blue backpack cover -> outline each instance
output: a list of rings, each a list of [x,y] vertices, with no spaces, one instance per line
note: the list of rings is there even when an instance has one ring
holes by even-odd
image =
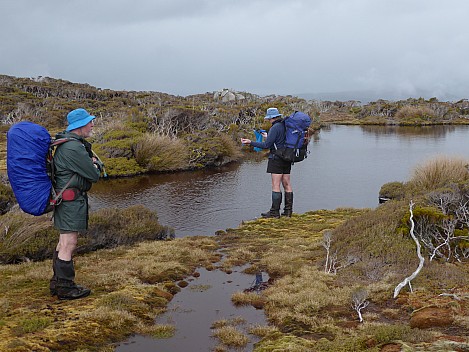
[[[299,111],[295,111],[292,115],[288,116],[284,119],[285,131],[286,136],[285,141],[285,147],[280,149],[276,148],[275,155],[288,162],[292,163],[303,161],[307,156],[307,152],[308,138],[306,138],[308,134],[308,129],[312,121],[308,115]]]
[[[7,133],[7,172],[11,186],[19,205],[24,212],[38,216],[44,213],[49,203],[52,187],[52,183],[48,173],[46,160],[51,142],[51,137],[48,131],[43,127],[31,122],[23,121],[12,126]]]
[[[306,133],[312,121],[310,117],[306,114],[300,111],[296,111],[291,115],[286,117],[284,120],[286,131],[286,135],[285,146],[288,148],[300,148],[304,143]]]

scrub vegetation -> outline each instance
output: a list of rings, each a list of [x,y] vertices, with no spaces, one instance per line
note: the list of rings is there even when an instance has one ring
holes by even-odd
[[[281,96],[273,95],[262,97],[250,93],[226,91],[200,94],[183,97],[156,92],[137,92],[115,91],[44,77],[37,79],[17,78],[0,74],[0,130],[6,132],[11,125],[22,120],[28,120],[41,124],[54,133],[63,129],[66,124],[66,114],[73,109],[81,106],[97,116],[92,141],[95,150],[103,159],[110,177],[128,176],[151,172],[170,172],[218,166],[241,159],[239,137],[252,135],[252,130],[258,128],[268,129],[270,125],[262,120],[268,106],[277,106],[285,116],[298,109],[307,113],[313,118],[312,131],[331,123],[370,125],[407,125],[417,126],[437,124],[469,124],[469,104],[467,100],[455,102],[441,102],[436,99],[409,99],[395,102],[383,100],[363,104],[358,101],[311,101],[291,96]],[[2,133],[0,141],[3,146],[6,136]],[[5,147],[0,149],[0,155],[5,153]]]
[[[175,239],[171,229],[159,224],[157,214],[142,207],[123,209],[104,209],[90,214],[90,229],[80,239],[76,262],[79,282],[94,290],[91,296],[75,301],[60,301],[49,295],[50,260],[58,235],[48,216],[32,217],[17,211],[11,189],[6,185],[0,187],[0,290],[0,350],[16,352],[29,351],[112,351],[117,343],[136,333],[166,339],[174,334],[176,326],[154,324],[154,318],[165,310],[168,303],[197,273],[197,267],[230,271],[234,266],[247,265],[246,273],[266,272],[269,277],[267,289],[257,292],[237,292],[231,297],[234,305],[251,305],[265,311],[268,326],[251,326],[237,319],[213,322],[212,333],[219,343],[216,350],[242,349],[254,335],[261,339],[255,346],[255,351],[469,351],[469,283],[469,213],[468,208],[469,192],[468,161],[440,156],[417,167],[409,182],[396,181],[382,186],[380,196],[389,200],[375,209],[339,209],[313,211],[287,218],[246,221],[238,228],[219,231],[215,237],[198,236]],[[301,109],[314,118],[315,128],[328,123],[397,125],[468,124],[468,101],[440,102],[436,99],[411,99],[395,102],[381,100],[364,105],[357,101],[341,102],[308,101],[290,96],[261,97],[248,93],[236,94],[233,99],[224,99],[225,95],[208,93],[186,97],[176,97],[164,93],[112,91],[50,78],[26,79],[0,75],[0,127],[5,133],[11,124],[23,120],[34,121],[55,132],[63,129],[67,112],[78,107],[84,107],[97,116],[93,143],[95,151],[103,158],[111,178],[150,172],[169,172],[219,166],[241,158],[239,139],[256,128],[266,128],[262,117],[267,107],[276,106],[285,114]],[[416,277],[393,298],[395,287],[419,266],[416,240],[425,263]]]
[[[253,135],[253,128],[267,128],[263,120],[265,110],[272,105],[279,106],[284,114],[289,114],[296,110],[302,110],[317,118],[320,114],[314,105],[302,99],[290,96],[277,96],[261,97],[248,93],[236,93],[230,100],[224,95],[208,93],[183,97],[155,92],[135,92],[104,90],[85,84],[77,84],[62,80],[43,77],[39,79],[17,78],[0,74],[0,130],[5,133],[13,123],[27,120],[43,125],[52,133],[63,130],[66,125],[66,114],[77,107],[83,107],[96,116],[93,136],[90,140],[95,151],[105,163],[107,174],[111,177],[128,176],[154,172],[170,172],[220,166],[241,159],[242,155],[239,140],[240,136]],[[5,134],[1,133],[0,157],[5,154]],[[320,126],[316,120],[316,128]]]
[[[104,248],[112,248],[122,245],[127,245],[149,240],[162,240],[174,238],[174,230],[158,223],[157,214],[141,206],[133,206],[125,209],[103,209],[90,213],[90,220],[89,229],[80,236],[77,249],[77,254],[86,253]],[[0,263],[5,264],[42,260],[51,258],[56,246],[59,233],[53,226],[50,215],[38,217],[26,214],[17,209],[0,217]]]

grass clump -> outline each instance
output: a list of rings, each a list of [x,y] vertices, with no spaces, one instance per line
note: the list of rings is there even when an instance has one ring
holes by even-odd
[[[226,326],[215,329],[212,334],[215,338],[219,339],[222,344],[229,347],[243,347],[247,345],[249,341],[249,339],[245,334],[235,327],[231,326]]]
[[[0,216],[0,263],[13,263],[30,260],[41,260],[51,256],[56,245],[59,232],[53,228],[52,222],[48,216],[35,217],[24,213],[18,210],[16,210],[4,215]]]
[[[440,157],[429,160],[415,168],[409,184],[418,190],[423,191],[433,191],[437,189],[448,185],[452,183],[463,182],[469,180],[468,161],[462,158],[456,157],[440,156]]]
[[[173,337],[176,331],[176,330],[175,326],[167,324],[156,324],[147,331],[146,335],[150,336],[153,338],[160,339],[164,339]]]
[[[135,145],[135,158],[138,164],[150,171],[156,172],[182,170],[188,168],[188,150],[183,141],[176,138],[171,138],[168,136],[160,136],[155,134],[145,133]]]

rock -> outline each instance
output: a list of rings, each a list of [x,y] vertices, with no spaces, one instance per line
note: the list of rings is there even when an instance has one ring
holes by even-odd
[[[213,98],[217,100],[219,99],[223,102],[229,102],[242,100],[246,99],[244,95],[229,89],[222,89],[222,90],[215,92]]]
[[[427,307],[414,312],[410,320],[410,326],[413,328],[418,328],[422,329],[434,327],[439,327],[448,326],[452,324],[454,320],[451,309],[447,308]]]

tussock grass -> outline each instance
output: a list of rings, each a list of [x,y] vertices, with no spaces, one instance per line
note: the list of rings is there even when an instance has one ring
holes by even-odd
[[[234,317],[234,318],[218,320],[212,323],[211,329],[218,329],[229,326],[237,326],[246,324],[246,320],[242,317]]]
[[[324,274],[323,272],[305,266],[299,272],[294,275],[289,275],[277,280],[275,286],[268,289],[265,293],[267,301],[265,306],[265,310],[268,315],[270,320],[278,326],[288,326],[289,329],[296,329],[301,326],[301,329],[312,330],[326,324],[330,323],[331,320],[327,313],[326,307],[334,305],[339,305],[346,306],[350,304],[351,287],[330,287],[333,280],[331,275]]]
[[[140,165],[146,168],[150,171],[171,171],[183,169],[188,167],[189,157],[187,147],[182,140],[176,138],[172,138],[168,136],[162,136],[151,133],[145,133],[135,145],[135,157],[139,165]]]
[[[158,324],[148,328],[145,332],[145,334],[157,339],[166,338],[170,338],[174,335],[176,331],[176,327],[172,325],[166,324]]]
[[[158,221],[157,214],[142,206],[133,206],[125,209],[104,209],[91,213],[89,229],[79,238],[77,253],[86,253],[103,248],[110,248],[122,245],[132,244],[146,240],[155,240],[170,239],[174,237],[174,230],[166,226],[162,226]],[[43,260],[51,257],[56,246],[59,233],[54,227],[49,214],[38,217],[26,214],[18,209],[0,217],[0,263],[11,263],[32,260]]]
[[[467,168],[468,160],[458,157],[439,156],[439,157],[430,160],[418,166],[414,169],[413,174],[409,183],[420,191],[431,191],[448,185],[452,183],[456,183],[469,180],[469,173]]]
[[[0,217],[0,262],[8,263],[21,261],[39,257],[44,258],[51,255],[53,248],[55,248],[59,232],[53,228],[52,223],[49,216],[36,217],[22,212],[18,209],[9,212],[9,213]]]
[[[253,292],[239,292],[239,291],[232,294],[231,299],[234,305],[239,306],[251,305],[255,302],[258,302],[263,299],[257,293]]]
[[[248,330],[250,334],[260,337],[265,337],[273,334],[279,332],[278,328],[274,326],[268,325],[269,326],[261,325],[252,325],[254,326],[250,326]]]
[[[216,328],[212,334],[215,338],[219,339],[222,344],[229,347],[243,347],[247,345],[249,341],[249,339],[245,334],[235,327],[231,326],[225,326],[220,328]]]

